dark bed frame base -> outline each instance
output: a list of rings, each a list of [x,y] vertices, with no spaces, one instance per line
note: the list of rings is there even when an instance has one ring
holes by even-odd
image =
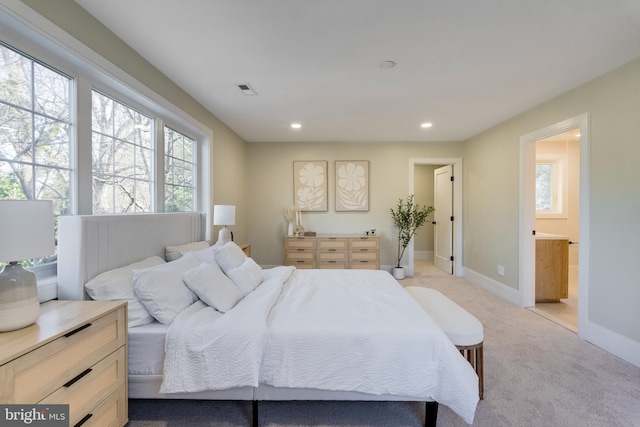
[[[438,402],[425,402],[425,427],[436,427],[437,420],[438,406]],[[252,404],[252,427],[259,427],[259,422],[258,401],[253,399]]]

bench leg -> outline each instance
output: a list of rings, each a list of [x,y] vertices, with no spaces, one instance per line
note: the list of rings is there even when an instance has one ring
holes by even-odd
[[[478,376],[479,384],[479,397],[482,401],[483,397],[484,380],[483,377],[483,342],[475,345],[469,346],[456,346],[460,352],[463,357],[467,360],[475,371]]]
[[[436,427],[437,421],[438,406],[438,402],[426,402],[425,409],[425,427]]]

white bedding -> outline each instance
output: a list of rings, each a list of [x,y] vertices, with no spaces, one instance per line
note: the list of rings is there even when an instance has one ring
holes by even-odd
[[[163,371],[164,359],[165,336],[168,326],[155,321],[144,325],[128,328],[128,369],[129,375],[162,375]]]
[[[235,307],[223,315],[199,300],[178,315],[167,331],[165,347],[164,377],[160,393],[177,393],[216,390],[246,386],[258,387],[260,368],[267,337],[267,317],[280,292],[282,284],[293,271],[293,267],[276,267],[265,274],[265,279],[259,287],[240,301]]]
[[[180,313],[167,331],[164,371],[161,393],[195,392],[245,386],[257,387],[260,383],[278,387],[354,391],[377,395],[384,394],[436,401],[450,407],[468,423],[472,422],[478,399],[478,380],[474,371],[434,322],[387,272],[358,270],[295,270],[289,266],[265,270],[265,281],[227,313],[222,315],[199,301]]]

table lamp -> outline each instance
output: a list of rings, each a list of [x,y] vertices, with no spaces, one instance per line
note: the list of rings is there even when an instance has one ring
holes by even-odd
[[[224,244],[232,240],[232,234],[227,227],[229,225],[235,225],[235,206],[231,205],[214,205],[213,225],[221,225],[224,227],[219,231],[218,242],[220,244]]]
[[[29,200],[0,200],[0,261],[9,262],[0,274],[0,332],[12,331],[31,325],[39,318],[40,310],[35,274],[24,269],[18,261],[52,255],[55,251],[53,204],[51,201]]]

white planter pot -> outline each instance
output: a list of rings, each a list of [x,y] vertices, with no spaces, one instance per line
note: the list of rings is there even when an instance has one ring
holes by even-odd
[[[405,278],[405,271],[404,267],[394,267],[392,273],[393,277],[397,280],[401,280]]]

